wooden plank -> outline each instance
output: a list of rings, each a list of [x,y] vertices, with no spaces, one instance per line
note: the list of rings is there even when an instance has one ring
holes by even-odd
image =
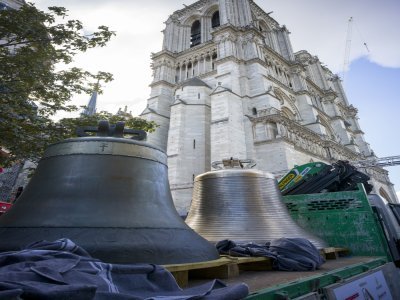
[[[189,270],[189,278],[194,278],[215,279],[226,279],[235,277],[239,276],[239,268],[237,264],[233,263],[232,264],[222,265],[222,266],[200,269]]]
[[[323,257],[327,259],[338,259],[340,255],[341,256],[345,256],[349,254],[350,253],[349,249],[345,248],[341,248],[330,247],[326,248],[322,248],[320,252]]]
[[[339,254],[339,256],[346,256],[350,255],[350,251],[351,253],[350,249],[346,248],[336,248],[336,250]]]
[[[174,277],[178,285],[182,288],[186,287],[188,284],[189,279],[188,272],[189,271],[174,271],[176,272],[171,272],[171,273]]]
[[[230,259],[232,258],[224,256],[216,260],[202,262],[183,264],[177,264],[163,265],[164,268],[171,272],[182,271],[192,270],[197,269],[201,269],[205,268],[216,267],[228,264],[235,260],[235,258]]]
[[[238,265],[240,271],[265,271],[272,270],[273,268],[273,263],[272,265],[273,260],[270,258],[264,257],[264,259],[262,260],[247,262],[244,261]]]
[[[177,281],[180,287],[185,287],[188,283],[189,278],[220,279],[226,279],[239,276],[240,271],[249,270],[272,270],[272,259],[265,257],[241,257],[221,256],[219,259],[211,261],[184,264],[164,265],[167,270],[171,272]]]

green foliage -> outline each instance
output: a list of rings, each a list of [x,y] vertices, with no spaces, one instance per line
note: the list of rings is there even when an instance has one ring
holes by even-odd
[[[84,93],[91,94],[97,82],[108,82],[112,80],[112,74],[104,72],[91,73],[76,67],[67,66],[73,61],[74,55],[95,47],[103,47],[115,33],[111,31],[105,26],[99,26],[97,31],[89,34],[84,34],[83,26],[79,20],[67,20],[67,10],[62,7],[50,7],[48,12],[39,11],[33,4],[27,4],[16,10],[0,10],[0,147],[10,152],[6,161],[0,161],[0,165],[6,165],[22,159],[37,159],[40,155],[43,148],[60,136],[56,129],[60,126],[54,123],[51,118],[54,114],[60,111],[73,111],[78,108],[70,104],[70,100],[74,94]],[[65,66],[61,71],[60,64]]]

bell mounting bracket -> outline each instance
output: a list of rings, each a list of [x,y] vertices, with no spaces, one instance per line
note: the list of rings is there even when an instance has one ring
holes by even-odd
[[[77,128],[76,132],[79,137],[84,137],[91,136],[87,133],[96,133],[96,136],[107,137],[124,138],[124,135],[130,135],[132,140],[145,140],[147,136],[146,132],[142,130],[124,128],[125,126],[125,122],[118,122],[114,125],[110,125],[108,121],[104,120],[100,120],[97,127],[93,126],[89,126],[81,127]]]
[[[212,162],[212,167],[215,169],[228,169],[237,168],[248,169],[253,168],[256,164],[254,160],[250,159],[241,159],[230,157],[232,158],[226,159],[221,160],[223,161],[216,161]]]

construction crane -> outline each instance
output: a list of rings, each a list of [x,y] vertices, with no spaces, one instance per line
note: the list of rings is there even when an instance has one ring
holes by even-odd
[[[392,156],[388,157],[378,158],[372,159],[364,160],[349,162],[354,166],[359,168],[372,167],[386,167],[391,166],[400,165],[400,156]]]
[[[347,32],[346,37],[346,41],[345,50],[343,67],[342,76],[342,81],[344,82],[346,72],[349,64],[349,60],[351,48],[352,35],[353,21],[353,17],[350,17],[348,21]]]
[[[352,42],[353,28],[353,22],[356,26],[356,28],[361,39],[364,40],[358,27],[354,22],[354,21],[353,17],[350,17],[348,21],[345,50],[342,74],[342,81],[344,84],[345,80],[345,74],[349,66],[350,55]],[[367,43],[364,41],[363,44],[368,52],[370,52]]]

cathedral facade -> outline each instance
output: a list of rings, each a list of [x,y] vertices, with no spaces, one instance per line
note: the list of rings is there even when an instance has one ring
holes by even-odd
[[[240,159],[251,159],[255,161],[258,169],[280,175],[294,166],[316,161],[330,163],[340,160],[357,161],[375,157],[358,123],[357,109],[348,102],[339,77],[323,66],[317,57],[304,50],[293,52],[287,27],[282,26],[252,0],[201,0],[173,13],[166,22],[162,51],[152,54],[153,80],[147,106],[141,116],[160,125],[156,132],[149,135],[147,141],[167,151],[170,184],[176,208],[181,214],[185,214],[190,206],[194,177],[210,170],[212,162],[232,157]],[[367,172],[374,187],[374,192],[393,202],[397,199],[386,170],[375,166],[362,171]]]

